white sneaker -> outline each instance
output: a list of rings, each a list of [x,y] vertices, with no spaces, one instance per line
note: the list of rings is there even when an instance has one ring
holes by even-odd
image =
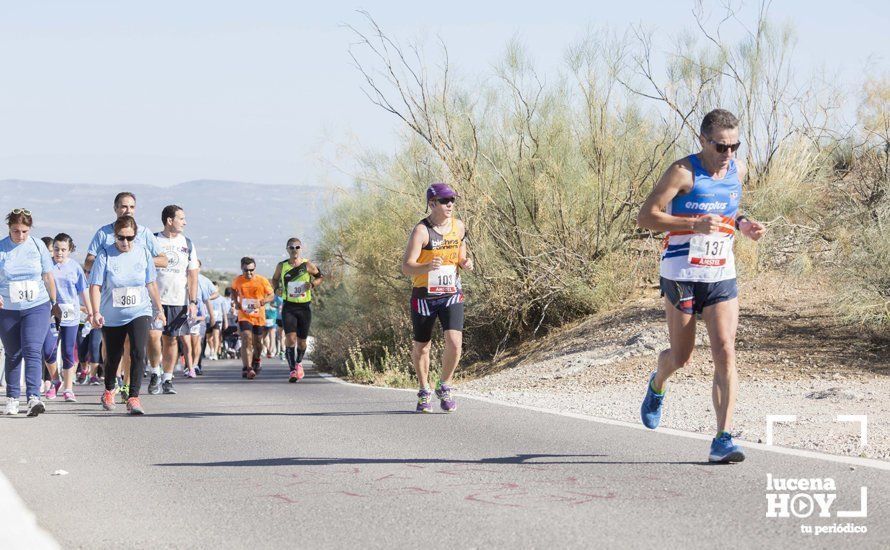
[[[35,417],[44,412],[45,412],[45,407],[42,401],[36,396],[32,396],[28,401],[28,407],[27,416],[31,417]]]
[[[4,413],[6,415],[15,415],[19,413],[19,399],[7,398],[6,406]]]

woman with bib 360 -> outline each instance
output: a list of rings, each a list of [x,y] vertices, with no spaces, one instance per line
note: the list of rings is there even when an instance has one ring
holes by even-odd
[[[134,245],[138,228],[133,216],[123,216],[113,224],[115,243],[103,247],[97,255],[90,274],[90,301],[94,312],[92,324],[97,328],[101,328],[105,345],[105,390],[100,401],[105,411],[114,409],[115,372],[123,354],[125,338],[129,337],[130,346],[130,380],[127,404],[127,409],[130,415],[144,415],[139,397],[139,393],[146,363],[146,348],[149,336],[149,329],[153,319],[163,324],[165,319],[156,282],[157,274],[152,256],[146,247]]]
[[[43,366],[43,342],[48,331],[51,312],[58,316],[59,310],[56,304],[56,289],[52,274],[53,264],[46,246],[39,240],[30,235],[33,219],[29,210],[17,208],[8,214],[6,218],[10,236],[0,241],[0,335],[5,351],[5,367],[7,400],[5,414],[14,415],[19,412],[21,365],[24,360],[28,416],[36,416],[44,411],[45,407],[40,398],[41,377]]]

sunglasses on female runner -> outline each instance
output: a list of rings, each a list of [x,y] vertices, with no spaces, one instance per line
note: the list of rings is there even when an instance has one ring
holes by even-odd
[[[11,211],[12,214],[16,215],[23,214],[27,216],[31,216],[31,211],[27,209],[21,208],[16,208]]]
[[[117,240],[122,242],[125,241],[130,242],[134,241],[136,237],[135,235],[129,236],[118,235],[116,234],[115,236]]]
[[[441,198],[437,199],[437,202],[442,205],[450,204],[455,202],[455,198],[454,197],[450,197],[448,198]]]
[[[738,142],[733,144],[724,144],[713,141],[715,140],[708,139],[708,142],[712,144],[715,148],[717,152],[721,153],[725,153],[728,151],[736,152],[740,147],[742,143]]]
[[[288,245],[287,248],[289,250],[300,250],[301,248],[301,246]]]

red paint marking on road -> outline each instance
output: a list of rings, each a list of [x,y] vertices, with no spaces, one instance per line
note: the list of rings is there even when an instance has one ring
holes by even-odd
[[[522,508],[522,506],[517,504],[512,504],[497,502],[493,502],[479,498],[480,493],[472,493],[474,494],[467,495],[464,500],[498,506],[503,506],[517,508]]]
[[[433,490],[430,490],[419,487],[405,487],[404,489],[413,493],[418,494],[441,494],[441,492]]]
[[[437,473],[441,473],[440,474],[453,476],[460,477],[461,473],[454,473],[454,471],[444,470],[437,470],[436,474]]]
[[[358,497],[365,498],[365,495],[358,494],[345,491],[340,491],[337,493],[343,494],[347,496],[354,497]]]
[[[411,464],[405,464],[406,468],[407,467],[419,469],[425,469],[426,467],[421,465]]]
[[[279,494],[276,494],[272,495],[263,495],[267,497],[279,499],[290,504],[294,504],[299,502],[294,500],[293,500],[286,496],[286,495]]]
[[[617,493],[612,491],[605,494],[588,493],[572,491],[567,491],[567,493],[581,496],[588,497],[592,500],[593,499],[613,499],[617,497]]]
[[[521,464],[520,467],[526,469],[537,471],[547,471],[548,469],[547,467],[541,466],[536,466],[529,464]]]
[[[397,476],[394,474],[389,474],[387,475],[382,477],[375,480],[376,481],[382,481],[388,479],[412,479],[409,477]]]

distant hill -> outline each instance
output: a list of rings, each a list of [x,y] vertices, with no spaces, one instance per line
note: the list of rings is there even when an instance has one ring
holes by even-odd
[[[326,210],[331,193],[329,188],[306,186],[263,185],[239,182],[204,180],[191,181],[168,187],[141,185],[116,186],[84,184],[66,184],[17,180],[0,180],[0,195],[2,202],[2,216],[15,207],[28,208],[34,214],[35,224],[33,234],[38,237],[64,232],[70,234],[78,247],[75,257],[82,262],[89,241],[98,227],[113,221],[113,199],[118,191],[132,191],[137,197],[136,222],[149,226],[155,232],[161,230],[160,212],[167,204],[177,204],[185,209],[188,223],[186,233],[194,242],[205,268],[220,271],[238,272],[241,256],[251,256],[256,259],[259,272],[270,276],[276,262],[285,257],[285,241],[290,236],[297,236],[306,242],[310,256],[315,244],[318,222]]]

